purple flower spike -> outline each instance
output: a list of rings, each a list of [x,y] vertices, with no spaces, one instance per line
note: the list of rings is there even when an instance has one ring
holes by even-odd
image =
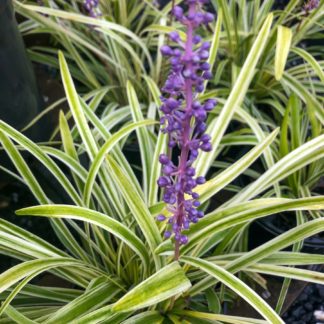
[[[99,0],[84,0],[84,2],[83,4],[85,9],[88,13],[90,17],[95,18],[96,18],[102,15],[102,14],[99,7]]]
[[[315,9],[319,6],[320,2],[320,0],[309,0],[305,3],[304,8],[305,12],[307,12],[311,11]]]
[[[189,12],[184,12],[181,6],[175,6],[172,12],[176,19],[185,26],[187,35],[185,43],[182,43],[178,32],[170,32],[169,37],[175,44],[171,46],[163,45],[160,52],[170,60],[171,70],[163,88],[162,105],[160,109],[163,114],[160,121],[162,133],[168,133],[168,145],[169,149],[176,148],[180,153],[176,166],[166,154],[160,154],[159,161],[163,166],[162,171],[163,175],[158,180],[158,185],[164,190],[163,199],[172,215],[168,219],[167,223],[168,229],[164,235],[167,239],[173,236],[175,243],[175,259],[179,258],[179,246],[188,242],[188,237],[181,232],[188,230],[191,223],[197,223],[205,214],[197,209],[200,205],[199,194],[194,192],[195,188],[205,182],[205,177],[196,176],[196,171],[192,166],[200,151],[212,151],[211,137],[205,133],[206,127],[207,112],[211,111],[217,103],[215,99],[209,99],[204,102],[197,101],[197,95],[205,90],[205,81],[212,78],[211,67],[206,61],[209,57],[210,42],[202,42],[201,37],[194,32],[201,25],[212,23],[214,19],[214,14],[202,12],[202,5],[209,1],[203,0],[185,0]],[[157,220],[165,219],[165,215],[158,215]]]

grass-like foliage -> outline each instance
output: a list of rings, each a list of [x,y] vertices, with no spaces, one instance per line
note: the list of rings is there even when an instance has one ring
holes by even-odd
[[[259,1],[239,1],[239,9],[250,13],[234,24],[236,6],[221,0],[212,2],[220,12],[215,26],[209,63],[213,67],[217,55],[226,48],[232,56],[215,67],[216,79],[208,82],[208,89],[199,96],[205,99],[217,96],[219,104],[208,119],[207,133],[211,135],[212,151],[198,156],[195,165],[198,175],[207,177],[207,182],[197,188],[204,217],[186,231],[188,243],[180,247],[178,260],[174,260],[174,239],[164,239],[165,224],[156,221],[156,215],[169,213],[157,184],[161,171],[159,156],[166,151],[167,137],[158,127],[156,117],[160,103],[159,83],[160,66],[153,64],[149,73],[143,73],[141,61],[150,65],[150,48],[162,39],[161,33],[169,28],[149,24],[164,18],[159,16],[136,20],[136,12],[143,10],[146,15],[157,9],[144,0],[140,9],[135,6],[142,1],[130,1],[134,6],[126,6],[126,1],[113,2],[120,10],[116,21],[98,20],[72,13],[71,5],[56,1],[68,11],[59,10],[49,1],[53,8],[31,7],[16,3],[20,11],[36,20],[39,28],[56,30],[62,46],[70,49],[68,54],[59,53],[59,67],[70,111],[60,114],[59,133],[62,146],[36,144],[4,122],[0,120],[0,142],[17,170],[18,177],[33,193],[39,205],[18,210],[16,216],[47,217],[64,248],[60,249],[19,227],[0,219],[0,253],[23,261],[0,275],[0,323],[203,323],[283,323],[279,313],[282,303],[274,310],[251,287],[265,284],[262,274],[286,278],[285,285],[292,279],[324,284],[324,274],[293,267],[324,263],[324,256],[297,252],[303,240],[324,230],[324,218],[320,218],[324,203],[324,196],[312,195],[312,188],[322,173],[321,160],[324,156],[324,136],[322,132],[323,110],[319,109],[320,102],[305,87],[314,87],[314,94],[322,88],[314,78],[321,77],[321,64],[297,47],[288,55],[302,55],[306,62],[294,70],[297,77],[292,78],[289,72],[282,72],[284,64],[275,59],[275,48],[286,59],[284,44],[275,44],[277,31],[279,41],[290,37],[290,32],[276,28],[290,18],[298,1],[290,1],[287,11],[268,15],[267,1],[261,6]],[[252,250],[247,249],[248,226],[257,219],[287,211],[287,217],[299,216],[297,226]],[[70,200],[63,204],[53,201],[26,161],[24,151],[32,155],[60,185],[59,190]],[[221,311],[221,303],[234,294],[244,298],[265,320],[225,315]],[[92,88],[105,82],[103,77],[119,77],[111,86],[124,85],[125,98],[118,102],[118,89],[109,102],[110,86],[96,89],[85,95],[79,96],[72,77]],[[250,98],[258,98],[264,90],[268,97],[265,101],[277,110],[281,132],[272,118],[258,112]],[[77,22],[83,22],[97,29],[105,43],[111,46],[106,52],[100,50],[93,39],[85,41],[86,35],[79,32]],[[98,73],[103,63],[93,57],[95,51],[100,52],[102,59],[111,62],[110,54],[122,62],[132,60],[124,74],[114,64],[112,74]],[[49,287],[29,283],[44,271],[61,278],[69,288]],[[250,149],[235,162],[219,161],[218,157],[234,145],[251,145]],[[297,44],[320,14],[313,13],[296,28],[290,44]],[[141,164],[134,166],[125,156],[125,145],[134,141],[138,143]],[[138,38],[126,28],[134,24],[134,32],[140,34],[143,26],[160,34],[155,40]],[[223,192],[234,192],[231,198],[215,205],[213,198]],[[252,180],[246,187],[238,187],[235,181],[243,174]],[[230,132],[228,126],[234,120],[245,126],[242,130]],[[253,164],[260,161],[264,167],[262,175],[252,168]],[[148,91],[144,96],[138,90],[142,80]],[[67,19],[70,28],[64,29],[58,19]],[[76,60],[70,71],[65,57]],[[35,28],[29,20],[24,24],[26,31]],[[41,60],[55,61],[52,55],[42,56]],[[301,114],[304,101],[311,105]],[[275,86],[262,88],[267,80]],[[294,251],[281,251],[293,245]],[[132,44],[126,43],[124,37],[130,37]],[[127,12],[125,8],[132,8],[132,16]],[[140,82],[137,74],[145,74]],[[51,15],[51,19],[36,12]],[[124,54],[132,49],[134,55]],[[306,212],[314,217],[304,218]],[[248,18],[254,22],[251,28]],[[305,80],[309,72],[312,78]],[[85,57],[93,63],[84,62]],[[103,9],[111,10],[108,4]]]

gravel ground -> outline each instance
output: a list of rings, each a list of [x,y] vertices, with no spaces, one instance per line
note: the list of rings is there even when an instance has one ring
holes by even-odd
[[[283,318],[286,324],[320,324],[324,323],[324,285],[312,284],[306,287],[303,292],[284,315]]]

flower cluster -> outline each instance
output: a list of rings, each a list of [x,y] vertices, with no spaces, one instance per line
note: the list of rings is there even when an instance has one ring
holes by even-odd
[[[171,32],[169,36],[171,41],[176,44],[172,47],[165,45],[161,47],[162,55],[168,57],[171,65],[171,71],[162,90],[164,94],[161,99],[162,103],[160,110],[164,113],[160,120],[162,131],[168,134],[168,145],[170,149],[178,148],[180,152],[178,163],[174,164],[169,156],[165,154],[161,154],[159,159],[162,166],[163,175],[158,179],[158,184],[164,191],[163,201],[168,204],[168,208],[172,215],[167,221],[169,227],[164,234],[167,239],[173,235],[176,242],[176,254],[180,244],[187,244],[188,238],[181,231],[188,229],[191,223],[195,223],[204,216],[203,212],[196,209],[200,206],[199,195],[193,191],[198,185],[205,183],[205,177],[197,176],[193,164],[197,157],[200,150],[206,152],[212,151],[211,139],[209,135],[205,133],[207,113],[213,109],[217,103],[215,99],[209,99],[202,103],[197,100],[197,95],[204,91],[205,81],[213,78],[207,61],[209,57],[210,43],[202,41],[201,37],[195,33],[196,28],[203,24],[207,25],[214,20],[214,14],[203,12],[202,5],[208,1],[202,0],[185,0],[188,7],[187,15],[182,7],[176,5],[172,11],[176,19],[186,27],[186,40],[182,41],[178,32]],[[161,214],[156,218],[160,221],[166,221],[166,216]]]
[[[320,1],[318,0],[309,0],[305,3],[304,8],[305,12],[309,12],[314,9],[316,9],[319,5]]]
[[[84,7],[87,12],[88,12],[91,17],[96,18],[100,16],[101,16],[101,12],[99,6],[99,0],[84,0]]]

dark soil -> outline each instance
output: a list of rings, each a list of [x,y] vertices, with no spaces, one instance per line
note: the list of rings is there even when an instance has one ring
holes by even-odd
[[[307,286],[304,290],[283,316],[283,320],[284,320],[286,324],[315,324],[324,323],[324,318],[321,319],[318,315],[316,318],[315,314],[317,315],[321,310],[324,316],[324,285],[312,284]]]
[[[305,282],[292,280],[282,310],[282,317],[286,324],[324,324],[324,322],[315,318],[314,313],[316,311],[324,311],[324,285],[314,284],[308,284]],[[264,276],[267,281],[268,291],[264,291],[261,287],[253,287],[257,293],[264,298],[267,303],[273,308],[275,308],[277,303],[282,284],[282,280],[276,277]],[[261,319],[260,315],[246,302],[244,300],[238,299],[233,306],[227,310],[226,314],[238,316],[242,316]],[[318,266],[312,266],[308,269],[315,271],[320,271]]]

